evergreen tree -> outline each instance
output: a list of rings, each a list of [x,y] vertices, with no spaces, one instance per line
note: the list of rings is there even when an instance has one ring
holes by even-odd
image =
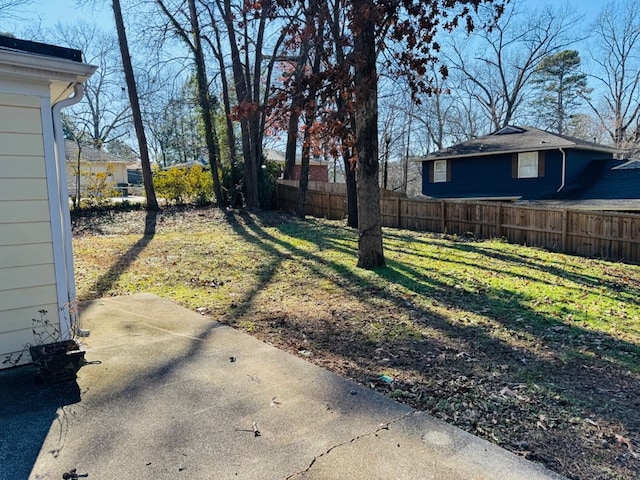
[[[578,52],[574,50],[564,50],[554,54],[550,55],[542,59],[536,68],[533,83],[540,93],[533,104],[539,115],[540,122],[547,129],[561,134],[565,133],[566,127],[581,103],[581,99],[587,96],[591,90],[587,88],[586,75],[580,71],[581,59]]]

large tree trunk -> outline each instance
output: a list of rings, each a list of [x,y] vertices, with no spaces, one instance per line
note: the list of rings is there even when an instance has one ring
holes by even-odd
[[[155,193],[150,165],[147,142],[139,104],[137,89],[127,41],[121,8],[119,0],[113,0],[112,4],[118,37],[126,83],[131,106],[134,125],[138,142],[144,184],[148,210],[158,210],[159,208]]]
[[[227,202],[222,190],[219,177],[219,147],[215,130],[212,118],[211,106],[206,69],[202,47],[198,18],[195,4],[195,0],[188,0],[189,12],[193,38],[194,54],[196,66],[196,72],[199,102],[205,129],[205,139],[207,146],[209,163],[211,171],[214,188],[214,192],[217,204],[222,207],[227,207]]]
[[[354,2],[354,55],[356,59],[354,80],[355,96],[356,145],[358,157],[358,163],[356,172],[357,182],[359,247],[357,267],[371,269],[385,265],[383,249],[380,208],[380,192],[378,180],[379,169],[377,124],[378,116],[375,24],[370,12],[376,10],[372,0],[362,0]]]
[[[343,157],[345,172],[345,177],[347,192],[347,225],[352,228],[358,228],[358,207],[357,196],[356,173],[351,160],[351,150],[345,147],[343,149]]]
[[[301,167],[297,203],[296,214],[299,218],[304,219],[306,212],[305,204],[308,189],[309,179],[311,149],[310,142],[310,129],[313,124],[313,117],[307,116],[305,123],[306,127],[304,135],[304,139],[301,158]]]
[[[302,102],[300,93],[296,92],[292,99],[290,110],[290,114],[288,122],[287,137],[285,156],[284,179],[291,180],[295,180],[295,166],[297,143],[299,127],[300,111]]]

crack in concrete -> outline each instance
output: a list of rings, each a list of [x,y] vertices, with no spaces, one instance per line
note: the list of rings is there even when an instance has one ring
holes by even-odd
[[[351,439],[332,446],[325,451],[313,457],[308,466],[304,469],[287,476],[284,480],[292,480],[295,476],[303,475],[311,470],[316,461],[332,452],[334,450],[341,447],[355,442],[361,439],[369,436],[376,435],[383,430],[389,430],[390,426],[414,415],[417,411],[413,410],[406,413],[401,416],[379,426],[377,429],[372,432],[365,433],[352,438]]]

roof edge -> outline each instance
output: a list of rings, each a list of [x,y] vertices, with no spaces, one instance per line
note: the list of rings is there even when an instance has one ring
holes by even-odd
[[[0,47],[4,47],[23,52],[25,52],[69,60],[75,62],[82,63],[82,52],[79,50],[48,44],[26,40],[16,38],[3,35],[0,35]]]
[[[620,150],[603,146],[601,147],[595,147],[584,145],[568,145],[566,146],[554,146],[531,149],[517,149],[494,151],[481,151],[465,154],[438,156],[427,155],[423,157],[416,157],[411,159],[412,161],[421,162],[439,160],[445,160],[457,158],[470,158],[484,156],[490,156],[510,154],[525,152],[542,151],[550,151],[564,149],[582,150],[595,151],[603,153],[612,153],[610,154],[622,153],[622,151]]]

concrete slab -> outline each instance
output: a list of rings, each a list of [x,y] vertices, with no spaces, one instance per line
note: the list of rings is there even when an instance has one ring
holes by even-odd
[[[80,370],[76,385],[41,386],[34,383],[31,367],[0,372],[0,479],[58,479],[74,468],[94,479],[269,479],[535,479],[558,479],[562,477],[473,436],[225,326],[153,295],[140,294],[98,300],[82,306],[83,327],[91,329],[91,336],[83,340],[88,361],[100,361],[100,365],[87,365]]]

